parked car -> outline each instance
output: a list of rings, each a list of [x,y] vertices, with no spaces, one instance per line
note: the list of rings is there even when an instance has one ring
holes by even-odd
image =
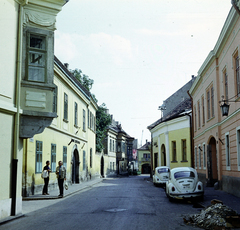
[[[171,200],[174,198],[179,199],[192,198],[196,198],[203,199],[204,194],[204,190],[202,182],[198,180],[198,177],[197,172],[194,168],[188,167],[178,167],[170,170],[169,176],[169,180],[166,183],[166,189],[165,189],[167,197]]]
[[[155,186],[158,185],[164,185],[165,187],[165,183],[168,181],[169,177],[170,168],[166,166],[159,166],[161,167],[156,167],[153,174],[153,183]]]

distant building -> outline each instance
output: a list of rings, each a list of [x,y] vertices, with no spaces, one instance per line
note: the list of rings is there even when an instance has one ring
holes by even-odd
[[[151,172],[151,142],[148,142],[146,139],[146,143],[144,145],[137,149],[138,168],[139,171],[143,174],[150,174]]]
[[[112,116],[112,121],[107,130],[106,138],[105,138],[103,155],[101,157],[101,175],[104,176],[108,176],[120,174],[124,174],[128,172],[128,163],[133,160],[133,144],[134,138],[128,135],[122,128],[121,124],[113,119],[113,117]]]

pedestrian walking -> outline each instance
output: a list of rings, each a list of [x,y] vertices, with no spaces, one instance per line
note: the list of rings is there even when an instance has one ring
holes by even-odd
[[[62,198],[63,196],[63,188],[64,180],[66,180],[66,169],[63,165],[62,161],[59,161],[58,163],[59,167],[58,165],[56,169],[56,173],[58,180],[58,184],[60,193],[58,197]]]
[[[44,181],[44,185],[42,193],[42,195],[49,195],[48,190],[49,178],[49,174],[51,171],[50,166],[49,168],[50,162],[48,161],[46,161],[46,166],[44,166],[43,171],[43,175],[42,173]]]

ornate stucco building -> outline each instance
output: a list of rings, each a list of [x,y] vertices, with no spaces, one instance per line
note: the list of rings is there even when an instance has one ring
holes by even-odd
[[[2,166],[0,170],[3,185],[0,189],[0,219],[2,219],[22,213],[22,173],[23,151],[23,140],[43,131],[45,127],[49,126],[53,120],[57,115],[53,110],[52,105],[55,86],[53,82],[53,62],[54,40],[54,31],[56,28],[56,17],[66,2],[65,0],[50,0],[46,1],[34,0],[2,0],[0,3],[0,25],[1,29],[0,64],[1,69],[0,76],[1,80],[0,89],[0,124],[1,128],[0,133],[1,138],[0,153],[0,160]]]
[[[240,5],[239,1],[232,1],[233,6],[230,10],[219,37],[214,48],[206,58],[199,70],[197,78],[190,90],[193,100],[193,116],[194,138],[194,164],[202,181],[208,185],[218,187],[226,191],[240,197],[240,107],[239,99],[240,93],[239,51],[240,43]],[[225,103],[230,105],[230,109],[227,116],[222,116],[220,105]]]

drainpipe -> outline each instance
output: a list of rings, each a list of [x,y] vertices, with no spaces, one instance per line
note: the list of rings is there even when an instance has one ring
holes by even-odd
[[[193,130],[194,132],[193,128],[194,128],[192,124],[192,115],[191,117],[188,113],[187,115],[189,116],[190,130],[190,136],[191,152],[191,167],[194,168],[194,152],[193,137]],[[189,89],[187,92],[191,100],[191,105],[192,113],[193,115],[193,99],[189,92]]]
[[[240,16],[240,11],[238,7],[235,2],[235,0],[231,0],[231,3],[232,5],[235,9]]]
[[[20,116],[20,88],[21,74],[22,54],[22,26],[23,22],[22,19],[23,11],[23,7],[26,3],[27,5],[28,0],[24,0],[22,4],[19,4],[18,15],[18,27],[17,48],[17,53],[16,74],[16,83],[15,102],[17,111],[15,115],[14,134],[13,155],[12,163],[11,182],[11,196],[12,200],[11,209],[11,216],[15,216],[16,214],[16,204],[17,184],[17,170],[18,158],[19,136]]]

